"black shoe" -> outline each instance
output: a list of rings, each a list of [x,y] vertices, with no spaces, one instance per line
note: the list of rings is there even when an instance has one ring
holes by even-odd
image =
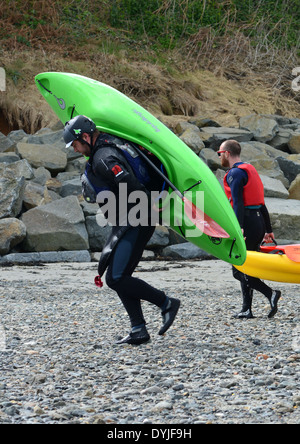
[[[277,312],[278,310],[277,304],[281,296],[281,292],[279,291],[273,291],[270,301],[271,309],[268,315],[268,318],[273,318]]]
[[[169,298],[169,300],[166,309],[162,311],[163,323],[163,324],[159,331],[159,335],[162,335],[169,329],[173,322],[177,314],[178,310],[180,306],[180,300],[179,300],[175,298]]]
[[[145,326],[144,326],[137,328],[133,328],[129,335],[117,341],[116,344],[124,344],[139,345],[143,343],[147,342],[150,340],[150,336]]]
[[[254,317],[252,313],[251,309],[249,309],[245,311],[242,311],[236,315],[235,314],[234,318],[239,319],[253,319]]]

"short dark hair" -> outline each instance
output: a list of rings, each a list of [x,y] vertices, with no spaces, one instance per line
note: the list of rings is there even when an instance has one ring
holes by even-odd
[[[223,145],[223,149],[226,149],[226,151],[229,151],[231,155],[236,156],[240,156],[241,152],[241,145],[235,140],[226,140]]]

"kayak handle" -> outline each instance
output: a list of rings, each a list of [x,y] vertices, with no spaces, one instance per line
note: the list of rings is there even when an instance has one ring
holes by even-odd
[[[273,237],[273,242],[271,243],[273,243],[277,246],[278,245],[275,239]],[[264,241],[261,243],[261,247],[262,246],[267,243]]]

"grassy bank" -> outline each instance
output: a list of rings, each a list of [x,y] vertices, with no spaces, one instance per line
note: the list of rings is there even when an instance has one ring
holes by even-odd
[[[43,0],[19,1],[3,0],[0,21],[0,66],[5,68],[7,76],[7,93],[0,96],[0,108],[15,126],[28,128],[31,118],[31,131],[43,124],[45,112],[33,84],[33,75],[45,70],[71,71],[96,78],[117,88],[157,114],[190,116],[199,113],[215,111],[225,123],[234,121],[227,118],[227,113],[237,117],[242,112],[258,112],[268,108],[276,112],[298,114],[300,105],[299,94],[291,89],[292,69],[300,64],[298,24],[300,20],[300,13],[297,1],[275,0],[249,0],[242,2],[235,0],[111,0]],[[222,106],[214,95],[217,90],[225,96]],[[251,94],[257,102],[252,104]]]

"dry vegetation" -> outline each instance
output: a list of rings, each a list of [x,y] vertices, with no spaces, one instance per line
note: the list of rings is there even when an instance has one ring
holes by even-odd
[[[34,75],[44,71],[58,71],[73,72],[95,78],[120,90],[172,125],[176,119],[199,115],[212,118],[225,125],[237,125],[240,116],[253,113],[276,113],[298,118],[300,114],[300,97],[291,88],[293,67],[300,65],[297,48],[278,48],[271,44],[264,29],[263,19],[255,25],[262,36],[255,45],[244,29],[249,24],[232,27],[228,21],[221,38],[211,26],[203,27],[176,46],[169,48],[152,47],[147,34],[143,40],[130,40],[127,31],[117,32],[108,26],[99,28],[89,19],[89,34],[82,34],[82,29],[77,27],[77,22],[67,24],[59,21],[58,10],[54,1],[22,2],[23,8],[33,3],[38,4],[34,26],[23,20],[19,1],[4,2],[0,36],[0,66],[5,68],[7,76],[7,91],[0,94],[0,110],[12,128],[22,128],[29,132],[34,132],[41,127],[53,124],[57,119],[40,96],[34,84]],[[73,25],[74,39],[70,34]],[[104,9],[103,17],[108,13]]]

